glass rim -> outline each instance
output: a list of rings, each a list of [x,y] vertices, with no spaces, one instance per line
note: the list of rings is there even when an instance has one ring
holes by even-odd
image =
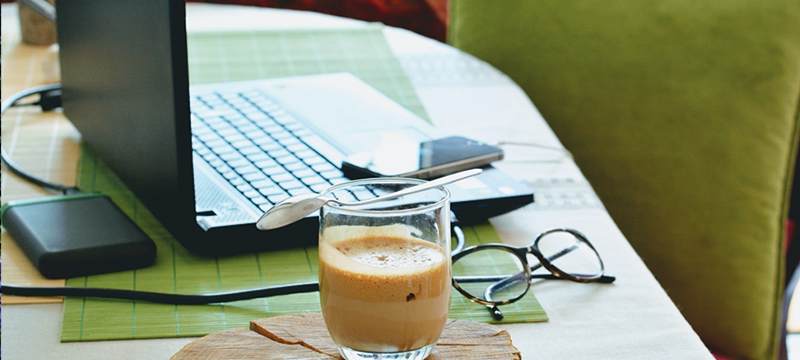
[[[440,191],[443,195],[439,200],[423,206],[408,209],[386,210],[378,210],[356,209],[330,202],[324,204],[321,208],[330,208],[349,212],[365,214],[403,214],[429,210],[441,207],[446,203],[450,201],[451,195],[448,189],[443,185],[422,191],[422,192],[433,191]],[[384,177],[380,178],[368,178],[352,180],[331,186],[320,193],[320,195],[329,195],[333,192],[345,188],[353,186],[372,184],[403,184],[401,183],[416,185],[426,183],[429,181],[420,179],[399,177]]]

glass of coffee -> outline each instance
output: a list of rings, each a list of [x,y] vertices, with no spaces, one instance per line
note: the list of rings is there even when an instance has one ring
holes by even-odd
[[[431,353],[446,323],[450,303],[451,275],[450,246],[450,194],[443,186],[390,200],[359,207],[351,207],[328,203],[320,211],[319,254],[319,276],[321,309],[327,327],[342,356],[346,359],[424,359]],[[425,182],[417,179],[381,178],[351,181],[334,186],[325,191],[325,195],[346,201],[361,200],[400,190]]]

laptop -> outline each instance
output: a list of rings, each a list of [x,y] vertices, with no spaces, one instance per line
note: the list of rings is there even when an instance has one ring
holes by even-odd
[[[387,134],[422,140],[444,137],[437,129],[351,74],[343,73],[189,86],[186,43],[185,2],[156,0],[134,1],[75,0],[56,4],[60,50],[64,112],[87,143],[184,247],[196,252],[214,256],[317,244],[318,224],[316,214],[277,230],[259,231],[254,224],[264,211],[283,198],[305,192],[320,192],[327,187],[347,180],[339,170],[344,157],[371,149],[374,139]],[[496,169],[488,166],[480,176],[449,185],[452,211],[461,222],[472,223],[518,208],[534,201],[532,190]]]

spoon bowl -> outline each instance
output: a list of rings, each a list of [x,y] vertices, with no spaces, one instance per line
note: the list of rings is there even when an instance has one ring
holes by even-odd
[[[320,194],[304,194],[290,197],[276,204],[262,215],[256,223],[258,230],[269,230],[278,228],[295,222],[301,219],[319,209],[325,204],[329,202],[334,202],[343,206],[360,206],[396,198],[444,185],[477,175],[481,173],[482,169],[470,169],[411,187],[392,193],[383,195],[375,198],[354,202],[348,202],[342,201]]]

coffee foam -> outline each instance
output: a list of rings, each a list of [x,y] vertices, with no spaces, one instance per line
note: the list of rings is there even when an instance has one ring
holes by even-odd
[[[407,268],[411,267],[429,265],[443,261],[444,256],[440,250],[425,242],[412,239],[388,238],[375,238],[371,237],[367,239],[353,239],[337,243],[334,247],[344,255],[358,262],[376,267],[389,268]]]
[[[414,237],[416,229],[403,225],[391,225],[380,227],[348,226],[330,227],[321,235],[319,247],[320,255],[330,265],[344,271],[359,273],[369,276],[408,275],[428,271],[433,267],[441,266],[447,256],[440,246]]]

